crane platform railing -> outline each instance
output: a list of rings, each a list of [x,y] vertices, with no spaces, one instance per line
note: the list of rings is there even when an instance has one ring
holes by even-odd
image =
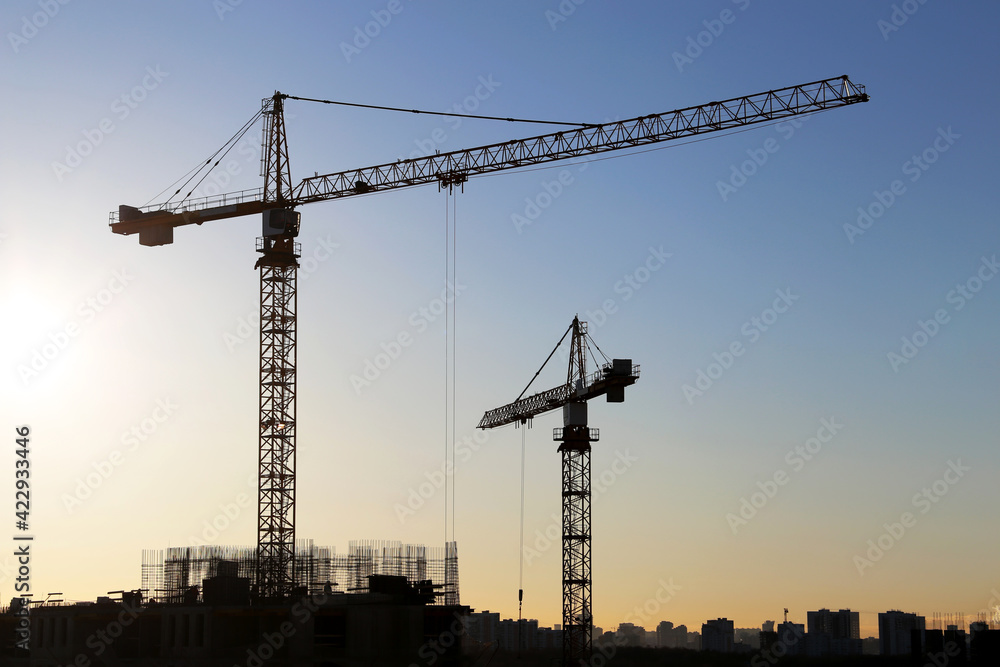
[[[183,200],[176,202],[170,202],[148,205],[134,208],[143,214],[150,213],[157,213],[172,214],[199,211],[221,207],[232,206],[238,204],[262,202],[263,198],[263,188],[252,188],[234,192],[224,193]],[[110,212],[109,224],[114,224],[120,222],[120,210]]]

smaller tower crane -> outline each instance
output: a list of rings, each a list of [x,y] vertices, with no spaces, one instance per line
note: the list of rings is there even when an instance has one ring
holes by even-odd
[[[595,373],[587,374],[588,335],[586,323],[576,317],[544,364],[543,368],[568,335],[572,333],[566,384],[523,398],[526,388],[515,402],[486,412],[478,426],[482,429],[493,428],[512,423],[526,424],[538,415],[561,408],[563,412],[563,428],[554,428],[553,439],[561,443],[558,448],[562,456],[562,571],[563,593],[562,625],[563,635],[563,665],[576,665],[589,659],[592,647],[591,574],[591,443],[599,439],[598,429],[588,427],[587,402],[604,394],[609,402],[624,402],[624,388],[635,383],[639,375],[639,367],[629,359],[607,360]]]

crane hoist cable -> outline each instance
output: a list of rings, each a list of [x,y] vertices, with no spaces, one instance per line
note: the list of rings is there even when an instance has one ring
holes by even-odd
[[[452,421],[451,464],[452,488],[452,541],[457,541],[455,527],[456,513],[455,509],[457,492],[455,474],[456,476],[455,457],[456,453],[457,377],[457,195],[450,190],[452,202],[452,286],[453,297],[451,305],[452,315],[452,320],[450,328],[452,332],[452,362],[451,366],[452,378],[452,396],[451,417]]]
[[[449,372],[449,342],[450,332],[448,324],[448,308],[446,302],[445,309],[445,328],[443,370],[444,379],[443,396],[444,407],[443,414],[444,421],[443,425],[444,441],[444,464],[446,473],[444,481],[444,542],[448,543],[449,513],[449,479],[450,472],[447,468],[450,450],[449,435],[450,428],[449,415],[449,391],[450,385]],[[446,193],[445,202],[444,258],[444,280],[446,287],[450,274],[450,255],[449,251],[450,241],[449,201]]]
[[[524,527],[525,505],[525,453],[526,449],[525,445],[527,428],[522,429],[520,484],[520,523],[519,546],[519,579],[518,602],[518,626],[520,635],[522,615],[523,589],[524,550]]]
[[[444,393],[444,464],[445,468],[444,529],[445,542],[449,542],[449,493],[451,502],[450,506],[451,518],[451,540],[455,542],[456,528],[456,504],[455,469],[457,418],[457,328],[456,324],[457,280],[457,197],[452,188],[447,188],[445,202],[445,290],[452,293],[451,300],[445,299]]]

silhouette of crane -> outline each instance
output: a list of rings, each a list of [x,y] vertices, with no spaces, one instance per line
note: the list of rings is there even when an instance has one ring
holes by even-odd
[[[141,246],[172,244],[174,228],[253,214],[262,214],[262,235],[257,240],[260,298],[258,557],[255,587],[260,598],[287,597],[294,584],[296,405],[296,281],[300,246],[295,240],[300,229],[300,205],[427,184],[450,188],[465,183],[469,177],[561,160],[626,149],[785,118],[869,101],[864,89],[843,76],[617,122],[589,125],[523,139],[309,177],[292,186],[283,114],[286,99],[341,104],[277,93],[263,100],[260,112],[240,131],[245,132],[258,118],[263,118],[262,188],[191,199],[192,190],[181,200],[141,207],[122,205],[110,215],[110,229],[120,235],[138,234]]]
[[[494,428],[513,423],[525,424],[538,415],[562,408],[563,412],[563,428],[554,428],[553,439],[561,443],[557,449],[561,454],[562,505],[563,663],[574,665],[590,656],[592,640],[591,584],[591,443],[599,439],[598,429],[588,427],[587,401],[605,395],[608,402],[624,402],[625,388],[635,383],[639,375],[639,367],[629,359],[614,359],[606,362],[593,374],[587,374],[587,324],[576,317],[542,367],[546,365],[568,334],[572,333],[566,384],[523,398],[526,388],[514,402],[486,412],[478,425],[481,429]]]

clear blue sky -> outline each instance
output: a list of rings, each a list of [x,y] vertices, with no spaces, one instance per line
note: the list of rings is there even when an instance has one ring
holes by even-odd
[[[594,497],[594,609],[596,625],[687,623],[728,615],[740,628],[819,607],[975,614],[1000,590],[992,512],[998,502],[998,235],[995,210],[997,6],[985,3],[604,2],[286,2],[59,3],[15,1],[0,9],[4,144],[0,160],[0,300],[4,308],[3,420],[12,450],[14,425],[31,425],[35,591],[83,599],[139,584],[140,549],[185,545],[251,485],[256,468],[256,218],[178,229],[173,246],[147,248],[107,230],[107,214],[120,204],[143,205],[223,144],[273,92],[404,107],[583,122],[632,117],[847,74],[868,88],[870,102],[775,126],[599,162],[474,179],[457,199],[457,436],[471,436],[483,411],[515,398],[577,312],[608,355],[634,358],[643,372],[624,405],[593,404],[590,422],[602,430],[592,469],[615,482]],[[351,539],[394,539],[438,546],[444,539],[444,489],[401,522],[398,507],[442,466],[445,421],[443,320],[413,315],[433,306],[444,285],[445,194],[426,188],[303,207],[302,246],[309,269],[299,287],[299,535],[344,550]],[[286,107],[292,179],[534,134],[540,128],[291,103]],[[455,482],[463,603],[516,615],[520,430],[499,430],[458,466]],[[559,418],[550,415],[528,432],[526,536],[545,531],[558,511],[559,458],[548,432]],[[525,567],[525,616],[559,623],[559,549],[554,545]],[[260,186],[256,131],[227,161],[223,191]],[[351,380],[402,331],[414,340],[371,385],[357,390]],[[255,508],[248,505],[215,542],[253,544]],[[670,580],[681,588],[649,618],[630,616]],[[548,203],[530,225],[516,225],[531,201]],[[83,500],[87,475],[112,470]],[[542,196],[560,176],[568,183],[550,203]],[[0,573],[0,598],[13,596],[12,579]],[[561,381],[557,369],[539,379],[541,389]],[[636,460],[620,474],[609,472],[620,457]]]

